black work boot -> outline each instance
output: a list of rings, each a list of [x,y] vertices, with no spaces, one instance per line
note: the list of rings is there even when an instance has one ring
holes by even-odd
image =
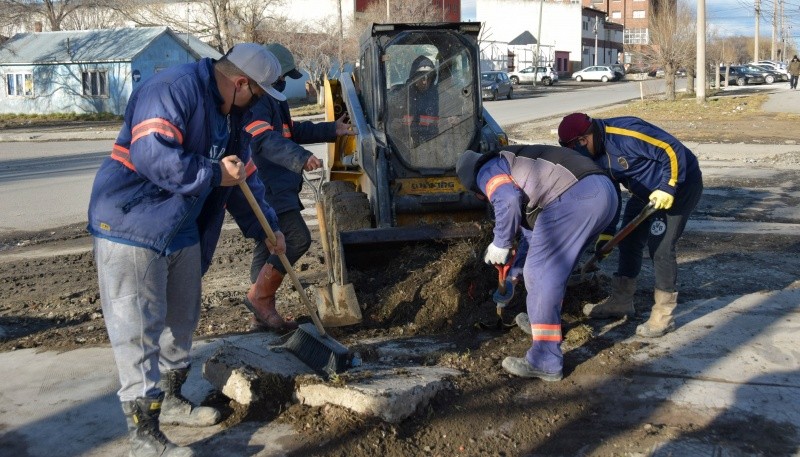
[[[122,402],[122,407],[128,425],[130,446],[129,457],[193,457],[194,453],[190,448],[177,446],[168,440],[159,428],[159,416],[161,408],[161,398],[140,397],[132,401]]]
[[[188,376],[189,367],[181,369],[171,370],[161,373],[161,379],[159,386],[164,393],[164,398],[162,403],[160,421],[167,424],[194,426],[210,426],[219,422],[221,414],[215,408],[203,406],[195,406],[181,394],[181,389]]]

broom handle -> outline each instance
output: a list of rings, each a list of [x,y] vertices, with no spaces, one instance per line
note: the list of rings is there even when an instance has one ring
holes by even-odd
[[[317,314],[316,308],[312,304],[306,294],[304,289],[301,285],[292,266],[284,254],[277,254],[280,260],[291,280],[303,303],[306,307],[318,331],[321,336],[326,336],[326,332]],[[239,186],[255,214],[267,236],[268,240],[274,245],[277,244],[276,237],[259,205],[247,183],[242,181]]]

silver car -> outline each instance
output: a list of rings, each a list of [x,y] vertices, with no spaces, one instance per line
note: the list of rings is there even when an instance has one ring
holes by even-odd
[[[605,82],[617,80],[617,74],[608,66],[591,66],[573,73],[572,78],[579,82],[586,80],[589,81],[600,81]]]
[[[512,84],[531,84],[534,80],[538,83],[541,83],[548,86],[558,81],[558,75],[550,66],[543,66],[535,67],[531,66],[518,71],[508,73]]]

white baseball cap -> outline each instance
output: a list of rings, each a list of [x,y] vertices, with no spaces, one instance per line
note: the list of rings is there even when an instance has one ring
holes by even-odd
[[[281,66],[276,56],[263,46],[255,43],[242,43],[234,46],[226,55],[227,59],[251,79],[257,82],[260,87],[267,93],[274,98],[280,101],[286,100],[286,96],[271,86],[281,75]]]

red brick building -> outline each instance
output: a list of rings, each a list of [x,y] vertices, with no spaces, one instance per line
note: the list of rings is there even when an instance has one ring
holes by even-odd
[[[430,0],[431,7],[441,12],[442,20],[444,22],[459,22],[461,17],[461,0]],[[357,13],[364,12],[368,6],[379,1],[380,0],[355,0],[355,12]],[[402,2],[406,0],[389,0],[394,1]]]

